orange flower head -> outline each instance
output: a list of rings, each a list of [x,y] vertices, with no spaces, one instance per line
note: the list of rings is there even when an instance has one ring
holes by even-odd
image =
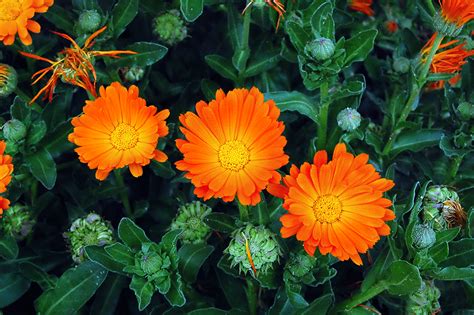
[[[148,165],[152,159],[162,162],[167,161],[166,153],[156,149],[158,138],[168,135],[168,129],[165,120],[169,115],[168,109],[157,112],[156,106],[147,106],[145,100],[139,97],[139,89],[132,85],[128,90],[119,83],[114,81],[109,87],[99,89],[100,96],[95,100],[87,101],[83,109],[83,114],[72,119],[72,124],[74,128],[73,133],[69,134],[68,140],[78,146],[75,150],[79,156],[79,160],[83,163],[87,163],[90,169],[96,169],[96,178],[104,181],[112,170],[128,166],[131,173],[135,178],[143,174],[142,166]]]
[[[136,54],[136,52],[127,50],[105,51],[94,51],[89,49],[95,44],[94,39],[99,35],[106,30],[105,26],[94,33],[87,39],[81,48],[69,35],[56,32],[53,33],[68,40],[73,46],[66,48],[58,53],[58,57],[55,61],[36,55],[20,51],[20,54],[30,58],[46,62],[51,65],[35,73],[32,77],[34,80],[32,84],[33,85],[40,81],[46,75],[51,72],[51,76],[46,84],[35,96],[30,102],[31,105],[41,94],[51,102],[56,85],[59,79],[65,82],[82,88],[95,97],[97,96],[96,89],[96,72],[93,63],[94,57],[101,56],[106,56],[114,58],[118,58],[118,54]]]
[[[385,23],[386,29],[389,31],[387,32],[393,33],[397,32],[399,28],[398,23],[397,25],[396,21],[390,20]]]
[[[234,89],[226,94],[221,90],[216,91],[216,99],[208,103],[201,101],[196,104],[197,114],[189,112],[180,116],[181,128],[185,138],[176,140],[177,147],[185,157],[175,164],[179,170],[186,171],[185,177],[190,179],[195,188],[194,193],[199,197],[207,200],[212,197],[221,198],[226,202],[233,201],[237,195],[240,203],[244,205],[255,205],[261,200],[260,193],[270,183],[276,183],[280,182],[281,177],[276,170],[288,163],[288,156],[283,152],[287,141],[282,134],[285,128],[284,123],[278,120],[280,111],[273,100],[264,101],[264,95],[255,87],[249,90],[245,89]]]
[[[29,32],[39,33],[41,29],[40,24],[33,20],[32,19],[36,13],[45,13],[53,4],[55,0],[0,0],[0,41],[2,41],[4,45],[11,45],[14,43],[16,34],[24,45],[31,45],[32,39]]]
[[[439,0],[441,8],[441,14],[444,20],[449,23],[456,24],[457,27],[460,28],[474,18],[474,1],[470,0]]]
[[[12,156],[4,154],[6,147],[6,142],[0,139],[0,193],[3,193],[7,191],[7,187],[11,180],[11,175],[13,171],[14,167],[12,163]],[[0,219],[4,210],[8,209],[10,202],[9,200],[3,197],[0,197]]]
[[[283,4],[282,4],[280,0],[250,0],[245,8],[241,14],[245,14],[246,10],[251,6],[253,5],[260,8],[266,5],[267,5],[271,8],[277,12],[278,16],[277,24],[276,26],[276,30],[278,30],[280,23],[280,22],[283,17],[285,12],[285,8]]]
[[[327,152],[323,150],[316,153],[313,160],[313,164],[305,163],[299,168],[293,165],[290,170],[290,175],[284,177],[282,185],[273,185],[269,188],[269,192],[284,199],[283,207],[289,212],[280,218],[282,224],[281,233],[282,237],[287,238],[296,234],[296,238],[304,243],[304,248],[309,255],[313,256],[317,247],[322,255],[330,253],[341,260],[350,259],[359,266],[363,263],[358,253],[365,253],[370,248],[383,236],[390,234],[390,227],[384,222],[395,219],[394,213],[388,209],[392,204],[390,200],[383,198],[383,193],[391,189],[394,185],[393,181],[382,178],[372,165],[367,163],[369,158],[367,154],[361,154],[355,157],[347,152],[345,144],[338,144],[334,150],[332,161],[328,161]]]
[[[348,3],[349,8],[353,10],[358,11],[369,16],[373,16],[374,12],[372,8],[371,8],[373,0],[349,0]]]

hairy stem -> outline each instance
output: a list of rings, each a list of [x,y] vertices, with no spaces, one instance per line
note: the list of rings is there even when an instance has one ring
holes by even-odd
[[[327,136],[327,127],[329,108],[330,103],[328,99],[329,93],[329,82],[323,82],[320,88],[320,103],[321,103],[319,115],[318,135],[317,144],[317,150],[321,150],[326,148]]]
[[[256,315],[257,313],[257,286],[254,281],[255,280],[250,279],[246,279],[247,285],[246,293],[248,302],[249,310],[249,314],[252,315]]]

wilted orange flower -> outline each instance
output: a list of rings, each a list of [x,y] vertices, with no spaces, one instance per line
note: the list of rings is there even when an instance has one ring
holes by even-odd
[[[456,73],[460,71],[463,65],[467,63],[466,59],[474,54],[474,50],[464,50],[465,43],[463,43],[454,47],[447,48],[459,42],[459,40],[453,40],[440,45],[436,53],[430,66],[430,73]],[[435,33],[421,51],[422,57],[422,62],[426,62],[426,59],[430,52],[434,41],[436,37]],[[444,87],[444,81],[438,81],[429,85],[429,88],[435,89]],[[450,80],[451,85],[459,81],[460,77],[456,76]]]
[[[390,33],[394,33],[398,31],[399,27],[397,23],[395,21],[391,20],[385,23],[386,28]]]
[[[131,173],[135,178],[143,174],[142,166],[149,165],[151,158],[161,162],[168,160],[166,154],[156,148],[158,139],[168,134],[168,129],[165,120],[169,115],[169,110],[163,110],[157,113],[157,108],[153,106],[147,106],[145,100],[139,97],[139,89],[133,84],[128,90],[119,83],[114,81],[109,87],[99,89],[100,96],[95,100],[87,101],[83,109],[83,114],[78,117],[73,118],[72,123],[74,130],[68,137],[69,141],[79,146],[76,150],[82,163],[87,163],[90,169],[97,169],[95,177],[99,180],[104,180],[112,170],[128,166]]]
[[[196,104],[197,115],[191,112],[180,116],[181,129],[186,139],[176,139],[177,148],[183,153],[184,158],[176,163],[177,169],[188,172],[184,176],[192,181],[195,188],[194,193],[199,197],[207,200],[212,197],[221,198],[227,202],[232,201],[237,196],[242,205],[255,205],[261,200],[260,193],[270,183],[280,183],[281,176],[276,170],[288,163],[288,157],[284,152],[286,139],[282,134],[285,127],[282,121],[278,121],[280,111],[273,100],[264,101],[264,95],[255,87],[250,90],[244,89],[234,89],[226,94],[221,90],[216,91],[216,99],[208,103],[201,101]]]
[[[348,2],[348,6],[353,10],[358,11],[365,14],[369,16],[373,16],[374,14],[374,12],[372,8],[371,7],[373,1],[371,0],[349,0]]]
[[[278,18],[276,28],[278,30],[281,19],[286,11],[284,5],[278,0],[250,0],[245,8],[242,13],[243,15],[249,7],[253,5],[261,7],[266,4],[276,11],[278,15]]]
[[[12,163],[12,156],[4,154],[6,147],[6,143],[2,140],[0,140],[0,193],[6,192],[6,188],[11,180],[11,175],[13,171],[14,167]],[[1,218],[4,210],[8,209],[10,202],[9,200],[3,197],[0,197],[0,218]]]
[[[35,13],[45,13],[53,4],[54,0],[0,0],[0,41],[2,41],[4,45],[12,45],[14,42],[17,34],[24,45],[31,45],[32,39],[29,31],[35,33],[39,33],[41,29],[40,24],[30,19],[34,17]]]
[[[470,0],[439,0],[441,8],[441,14],[445,21],[450,23],[455,24],[460,27],[467,23],[474,18],[474,1]]]
[[[32,79],[35,79],[32,84],[33,85],[39,81],[47,74],[52,71],[51,76],[46,84],[29,103],[33,103],[40,95],[44,93],[44,99],[52,100],[55,87],[59,79],[67,83],[80,87],[89,92],[95,97],[97,96],[95,84],[96,84],[96,72],[93,63],[93,58],[99,56],[106,56],[114,58],[118,58],[117,54],[136,54],[136,52],[127,50],[101,51],[93,51],[89,49],[96,43],[93,40],[107,28],[105,26],[94,33],[87,39],[81,48],[69,35],[56,32],[53,33],[68,40],[73,45],[59,52],[58,57],[55,61],[36,55],[24,52],[19,52],[23,55],[30,58],[47,62],[52,65],[33,74]],[[93,79],[91,82],[91,74]]]
[[[268,190],[273,194],[284,199],[283,207],[289,212],[280,218],[283,225],[281,232],[282,237],[287,238],[296,234],[297,239],[304,242],[304,248],[309,255],[313,255],[317,247],[322,255],[330,253],[341,260],[351,259],[354,263],[361,265],[362,261],[358,253],[364,253],[376,243],[381,237],[390,234],[390,227],[384,222],[395,219],[394,213],[388,209],[392,204],[390,200],[383,198],[383,194],[394,186],[393,181],[382,178],[372,165],[367,163],[369,158],[367,154],[361,154],[355,157],[347,152],[345,144],[338,144],[334,151],[332,161],[328,162],[327,152],[323,150],[316,153],[313,160],[313,164],[305,163],[299,168],[293,165],[290,171],[290,175],[284,177],[284,185],[272,185]]]

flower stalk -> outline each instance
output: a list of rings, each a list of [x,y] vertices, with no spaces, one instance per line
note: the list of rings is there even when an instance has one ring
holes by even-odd
[[[325,149],[327,140],[327,125],[329,109],[330,102],[329,101],[329,83],[326,81],[321,84],[320,90],[320,102],[321,104],[319,116],[318,135],[317,146],[318,150]]]

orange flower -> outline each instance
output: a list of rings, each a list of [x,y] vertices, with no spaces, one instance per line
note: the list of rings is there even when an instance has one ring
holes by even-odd
[[[457,27],[461,27],[465,24],[469,22],[470,20],[474,19],[474,2],[471,0],[439,0],[441,8],[441,14],[445,21],[457,25]]]
[[[373,16],[374,14],[374,12],[372,8],[371,7],[373,1],[371,0],[349,0],[349,4],[348,2],[349,7],[353,10],[358,11],[365,14],[369,16]]]
[[[90,93],[95,97],[97,96],[95,84],[96,84],[96,72],[93,63],[94,57],[102,56],[106,56],[114,58],[118,58],[117,54],[136,54],[136,52],[126,50],[104,51],[93,51],[89,49],[94,45],[94,39],[106,29],[105,26],[94,33],[87,39],[81,48],[69,35],[56,32],[53,33],[68,40],[73,46],[66,48],[58,54],[59,58],[55,61],[36,55],[20,51],[21,54],[27,57],[49,63],[51,65],[33,74],[32,79],[35,79],[32,84],[33,86],[47,74],[52,71],[51,76],[46,84],[36,95],[30,102],[31,105],[40,95],[44,93],[44,98],[51,102],[56,85],[59,79],[65,82],[82,88]],[[91,74],[93,78],[91,82]]]
[[[31,45],[32,39],[29,31],[35,33],[39,33],[41,29],[40,25],[35,21],[30,19],[34,17],[35,13],[45,13],[53,4],[54,0],[0,0],[0,41],[3,41],[3,45],[12,45],[14,42],[17,34],[24,45]]]
[[[463,65],[467,63],[466,59],[474,54],[474,50],[469,51],[464,49],[465,43],[449,48],[448,47],[458,43],[458,40],[453,40],[440,45],[436,53],[430,66],[430,73],[457,73],[461,70]],[[422,62],[426,62],[426,59],[429,54],[436,36],[435,33],[423,48],[421,53],[422,55]],[[430,85],[431,89],[444,88],[444,81],[439,81]],[[461,78],[458,76],[451,79],[449,83],[454,84]]]
[[[277,12],[278,16],[277,24],[276,26],[276,30],[278,30],[280,22],[285,12],[285,8],[283,4],[278,0],[250,0],[249,2],[243,11],[242,14],[244,14],[249,7],[253,5],[260,7],[261,7],[266,4],[270,7]]]
[[[87,101],[81,116],[73,118],[72,123],[74,130],[68,137],[69,141],[79,146],[76,150],[82,163],[87,163],[90,169],[97,169],[95,177],[99,180],[104,180],[112,170],[128,166],[131,173],[135,178],[143,174],[142,166],[149,165],[151,158],[161,162],[168,160],[166,154],[156,148],[158,138],[168,135],[168,129],[165,120],[169,115],[169,110],[163,110],[157,113],[157,108],[153,106],[147,106],[145,100],[139,97],[139,91],[137,87],[132,85],[128,90],[119,83],[115,82],[106,88],[102,87],[99,90],[100,96],[95,100]]]
[[[293,165],[288,176],[284,177],[284,185],[273,185],[269,188],[269,192],[284,199],[283,207],[289,212],[280,218],[283,225],[281,232],[282,237],[287,238],[296,234],[297,239],[304,242],[304,247],[307,253],[313,256],[317,247],[323,255],[330,253],[341,260],[351,259],[354,263],[361,265],[362,261],[358,253],[365,253],[370,248],[383,236],[390,234],[390,227],[384,222],[395,219],[394,213],[387,208],[392,205],[391,201],[382,197],[384,193],[393,187],[394,183],[390,180],[382,178],[372,165],[367,163],[369,158],[367,154],[361,154],[355,157],[347,152],[345,144],[338,144],[334,151],[332,161],[328,162],[327,152],[323,150],[316,153],[313,160],[313,164],[305,163],[299,168]]]
[[[6,188],[11,180],[11,175],[13,171],[14,167],[12,163],[12,156],[4,154],[6,147],[6,143],[2,140],[0,140],[0,193],[6,192]],[[0,219],[4,210],[8,209],[10,202],[9,200],[3,197],[0,197]]]
[[[180,116],[181,129],[186,139],[178,139],[175,143],[185,158],[175,163],[178,169],[186,172],[185,177],[191,180],[195,187],[194,193],[199,197],[207,200],[212,197],[221,198],[226,202],[233,201],[236,195],[242,205],[254,205],[261,201],[260,192],[270,183],[278,183],[281,177],[276,170],[288,163],[288,157],[284,152],[286,139],[282,134],[285,127],[283,122],[278,121],[280,111],[273,100],[264,101],[264,95],[255,87],[250,90],[244,89],[234,89],[226,94],[221,90],[216,91],[216,99],[208,103],[201,101],[196,104],[197,115],[191,112]]]
[[[391,20],[389,21],[387,21],[385,25],[387,30],[391,33],[394,33],[398,31],[399,27],[397,23],[395,21]]]

